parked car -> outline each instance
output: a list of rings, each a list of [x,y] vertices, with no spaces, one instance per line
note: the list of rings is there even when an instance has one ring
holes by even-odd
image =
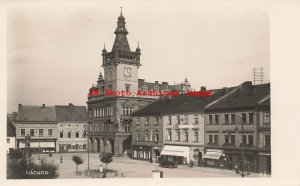
[[[168,160],[162,159],[164,160],[161,160],[159,164],[160,164],[161,167],[176,168],[178,167],[178,164],[176,162]]]

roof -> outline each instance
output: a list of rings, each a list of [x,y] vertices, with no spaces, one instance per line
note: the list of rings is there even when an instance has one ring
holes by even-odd
[[[225,110],[232,109],[251,108],[255,108],[258,104],[258,102],[267,96],[270,95],[270,83],[264,84],[254,85],[253,86],[251,82],[245,82],[226,95],[221,98],[213,103],[210,104],[205,107],[205,111],[210,111]],[[267,103],[267,99],[266,102],[264,103]]]
[[[17,116],[17,121],[46,121],[57,121],[56,116],[55,107],[53,106],[27,106],[23,105],[21,109],[19,109]]]
[[[72,121],[83,122],[87,122],[88,120],[88,113],[85,106],[75,106],[72,104],[67,105],[69,106],[55,106],[56,114],[58,122],[59,121]]]
[[[213,95],[209,97],[185,96],[187,95],[186,94],[182,94],[178,96],[168,97],[163,97],[152,103],[136,111],[131,115],[136,116],[157,115],[158,115],[182,113],[201,112],[203,112],[204,107],[208,104],[221,97],[226,93],[226,89],[216,89],[218,90],[213,90]],[[233,88],[228,88],[231,89]]]
[[[12,114],[8,114],[7,117],[7,137],[15,137],[16,135],[15,126],[13,125],[13,121],[14,119]]]

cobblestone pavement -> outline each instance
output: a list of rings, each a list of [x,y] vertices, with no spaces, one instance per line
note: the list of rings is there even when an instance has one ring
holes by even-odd
[[[196,178],[223,177],[241,177],[240,175],[236,174],[234,170],[227,170],[214,168],[200,167],[190,167],[182,165],[172,169],[159,167],[157,163],[150,163],[149,161],[133,160],[127,157],[114,157],[112,163],[108,164],[109,169],[117,170],[119,173],[123,173],[123,177],[128,178],[152,178],[152,170],[158,169],[163,171],[163,177],[168,178]],[[88,166],[88,157],[87,153],[54,153],[52,157],[50,157],[46,154],[41,154],[40,157],[41,158],[47,159],[47,161],[53,161],[54,163],[59,165],[59,178],[63,179],[64,178],[90,178],[82,174],[76,177],[75,170],[76,166],[72,159],[72,155],[77,155],[81,156],[84,160],[83,164],[79,165],[78,171],[82,171],[87,170]],[[100,164],[104,164],[100,160],[97,153],[90,153],[89,157],[89,169],[99,169]],[[248,177],[261,177],[261,175],[255,173],[251,173]],[[33,154],[32,157],[35,162],[38,158],[38,154]],[[60,156],[63,160],[63,163],[60,163]]]

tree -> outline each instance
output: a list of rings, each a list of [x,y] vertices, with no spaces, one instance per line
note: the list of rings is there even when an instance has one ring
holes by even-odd
[[[107,164],[111,163],[112,161],[112,154],[110,153],[104,153],[101,158],[101,162],[105,163],[106,165],[106,170],[107,168]]]
[[[82,164],[83,162],[83,161],[80,156],[73,155],[72,158],[72,159],[76,165],[76,173],[78,177],[78,165]]]

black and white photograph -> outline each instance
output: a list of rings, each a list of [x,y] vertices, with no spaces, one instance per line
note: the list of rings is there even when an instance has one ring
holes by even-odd
[[[5,43],[6,83],[6,125],[5,172],[5,180],[44,179],[66,179],[119,180],[123,183],[124,178],[161,178],[149,180],[161,180],[167,178],[222,178],[238,180],[273,180],[274,161],[287,162],[287,158],[273,160],[274,154],[271,147],[281,148],[282,143],[277,143],[279,136],[273,134],[273,108],[278,106],[271,95],[277,95],[271,79],[272,57],[271,59],[272,41],[271,26],[274,22],[269,3],[247,3],[195,1],[168,1],[131,1],[127,2],[99,3],[93,6],[93,1],[76,4],[51,4],[47,5],[36,3],[29,7],[25,2],[22,6],[15,1],[6,6],[3,20],[6,21]],[[285,157],[286,150],[279,150]],[[296,145],[289,148],[297,149]]]

